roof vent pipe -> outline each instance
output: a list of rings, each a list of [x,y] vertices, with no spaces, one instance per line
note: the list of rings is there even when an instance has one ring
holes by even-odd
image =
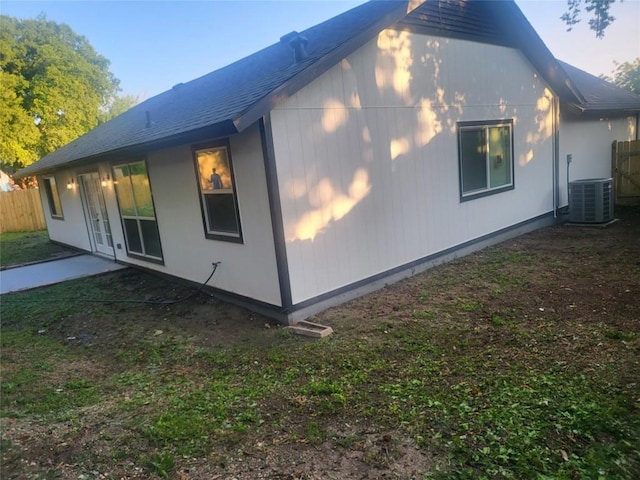
[[[151,119],[151,115],[150,111],[147,110],[145,113],[146,113],[146,128],[152,128],[150,127],[154,124],[153,123]]]
[[[299,63],[307,57],[306,47],[308,44],[308,39],[300,34],[296,30],[287,34],[280,38],[281,43],[287,44],[293,49],[294,59],[294,63]]]

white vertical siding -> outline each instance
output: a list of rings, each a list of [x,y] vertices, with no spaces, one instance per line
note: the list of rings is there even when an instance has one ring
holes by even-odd
[[[84,218],[84,214],[80,198],[80,190],[75,178],[75,174],[73,170],[65,170],[54,173],[55,178],[62,208],[63,218],[52,218],[42,176],[37,178],[40,186],[39,190],[48,231],[50,239],[59,242],[84,250],[91,251],[91,246],[88,232]],[[73,189],[67,189],[67,184],[72,179],[74,179]]]
[[[634,117],[625,118],[590,120],[562,119],[560,129],[560,205],[568,205],[566,156],[572,154],[572,160],[569,171],[569,181],[593,178],[608,178],[612,176],[611,153],[611,148],[613,141],[630,141],[636,138]]]
[[[103,188],[115,245],[120,244],[121,249],[115,248],[115,255],[119,261],[155,270],[199,283],[203,282],[212,271],[212,262],[220,261],[221,265],[208,285],[270,304],[280,306],[281,302],[269,205],[259,129],[255,126],[240,135],[230,138],[231,149],[244,243],[240,244],[206,239],[204,230],[191,145],[182,145],[149,153],[146,157],[122,160],[131,161],[145,158],[153,197],[164,259],[164,265],[128,257],[113,184]],[[87,230],[81,205],[79,188],[72,194],[60,189],[65,221],[47,220],[51,238],[90,251]],[[63,189],[69,176],[72,172],[64,172],[55,176]],[[101,173],[109,173],[109,164],[100,164]]]
[[[153,195],[164,258],[164,267],[133,259],[125,259],[131,263],[135,263],[196,282],[203,282],[209,275],[212,269],[212,263],[220,260],[221,264],[209,285],[273,305],[281,304],[269,205],[259,129],[255,126],[241,135],[230,138],[231,150],[244,244],[238,244],[205,238],[194,164],[192,158],[191,145],[185,145],[152,153],[147,156],[147,166]]]
[[[553,210],[551,94],[518,51],[490,45],[390,31],[386,31],[311,83],[272,112],[273,136],[285,230],[287,252],[294,304]],[[460,121],[514,119],[515,190],[460,203],[456,122]]]

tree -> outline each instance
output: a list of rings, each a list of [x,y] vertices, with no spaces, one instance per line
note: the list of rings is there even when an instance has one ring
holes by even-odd
[[[18,76],[9,74],[0,69],[0,162],[3,169],[9,166],[9,171],[13,172],[18,167],[30,164],[38,158],[37,146],[40,135],[33,118],[22,106],[22,94],[26,89],[26,81]]]
[[[593,15],[589,22],[589,26],[596,34],[596,38],[603,38],[605,31],[616,18],[609,14],[610,6],[617,0],[567,0],[568,11],[563,14],[561,18],[568,27],[568,31],[572,30],[572,27],[581,21],[581,9],[583,5],[585,10]]]
[[[139,98],[132,95],[126,95],[124,96],[117,96],[113,98],[109,105],[105,106],[101,111],[99,119],[99,123],[104,123],[128,110],[139,102]]]
[[[69,26],[48,20],[43,14],[34,19],[18,19],[0,15],[0,161],[3,165],[15,168],[23,167],[64,145],[95,127],[111,106],[118,104],[119,81],[109,70],[109,61],[95,51],[86,38],[75,33]]]
[[[604,79],[621,87],[629,90],[636,94],[640,95],[640,57],[638,57],[632,62],[619,63],[614,61],[616,67],[613,73],[613,77],[603,76]]]

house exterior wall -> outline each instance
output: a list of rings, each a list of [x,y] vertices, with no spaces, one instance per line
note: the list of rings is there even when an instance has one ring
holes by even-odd
[[[82,204],[79,200],[78,186],[75,182],[74,171],[66,169],[50,175],[38,176],[39,191],[48,232],[50,239],[82,250],[91,251],[91,246],[88,231],[86,226]],[[52,218],[49,202],[45,191],[43,179],[50,176],[55,178],[62,208],[63,218]],[[67,189],[67,183],[73,179],[74,183],[72,189]]]
[[[271,114],[273,136],[293,303],[296,304],[522,222],[553,211],[553,151],[552,94],[518,50],[458,40],[386,30],[276,108]],[[457,122],[513,119],[514,190],[463,202],[460,198],[458,157]]]
[[[569,181],[585,179],[612,177],[611,149],[613,141],[630,141],[636,139],[636,120],[634,116],[626,118],[602,119],[585,120],[568,117],[563,117],[560,124],[560,202],[561,206],[568,205],[567,170],[567,155],[572,154],[572,160],[568,171]]]
[[[204,282],[212,271],[212,262],[221,262],[209,286],[277,306],[281,303],[260,133],[257,126],[229,139],[230,143],[243,236],[243,244],[206,239],[204,230],[194,163],[190,144],[178,146],[151,152],[144,157],[124,159],[76,170],[63,171],[55,175],[61,185],[66,186],[67,179],[84,172],[100,169],[101,174],[111,173],[110,166],[126,161],[145,159],[152,193],[162,248],[164,264],[159,264],[127,256],[126,244],[116,198],[115,189],[112,183],[103,188],[115,246],[122,246],[115,249],[116,260],[154,270],[198,283]],[[53,240],[91,251],[79,190],[69,191],[60,191],[65,217],[63,221],[47,219],[50,235]]]

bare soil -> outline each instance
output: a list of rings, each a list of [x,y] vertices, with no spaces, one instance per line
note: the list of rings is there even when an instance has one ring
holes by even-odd
[[[640,342],[636,336],[620,342],[620,336],[640,330],[640,209],[628,208],[618,212],[619,221],[606,227],[556,226],[533,232],[436,268],[315,316],[312,320],[330,326],[343,341],[376,341],[378,337],[403,325],[420,321],[436,343],[452,342],[445,332],[455,332],[456,342],[445,345],[455,355],[456,348],[490,357],[505,368],[514,362],[531,367],[563,363],[587,375],[595,374],[605,364],[621,388],[638,390]],[[303,397],[261,406],[264,417],[290,408],[290,424],[262,431],[260,435],[245,433],[239,441],[230,441],[225,448],[200,457],[178,456],[171,479],[405,479],[418,478],[432,467],[435,453],[420,446],[400,428],[383,427],[360,418],[337,418],[324,428],[329,433],[318,442],[307,442],[302,435],[294,435],[306,423],[295,412],[306,412]],[[176,306],[133,308],[126,304],[108,306],[111,315],[104,315],[103,307],[91,305],[48,326],[48,332],[78,354],[55,373],[61,379],[80,376],[98,382],[117,374],[123,367],[117,353],[127,349],[134,351],[141,340],[169,336],[190,343],[194,349],[235,345],[248,346],[257,350],[288,341],[280,326],[269,319],[204,295]],[[122,446],[143,457],[150,444],[122,426],[133,421],[117,404],[123,400],[116,391],[112,400],[82,408],[73,420],[46,424],[37,415],[2,419],[3,440],[11,443],[2,452],[2,478],[125,478],[129,479],[156,478],[146,467],[121,454]],[[129,269],[108,276],[133,296],[145,291],[145,300],[180,298],[190,293],[183,287]],[[495,327],[515,315],[524,320],[514,329]],[[494,277],[473,277],[479,267],[492,269]],[[516,277],[524,288],[510,289],[502,283]],[[461,376],[452,359],[450,381],[454,384]],[[189,367],[184,367],[184,376],[198,374]],[[171,365],[174,375],[182,365]],[[498,259],[486,264],[489,255]],[[151,398],[147,410],[155,408]],[[532,335],[518,335],[528,329]]]

